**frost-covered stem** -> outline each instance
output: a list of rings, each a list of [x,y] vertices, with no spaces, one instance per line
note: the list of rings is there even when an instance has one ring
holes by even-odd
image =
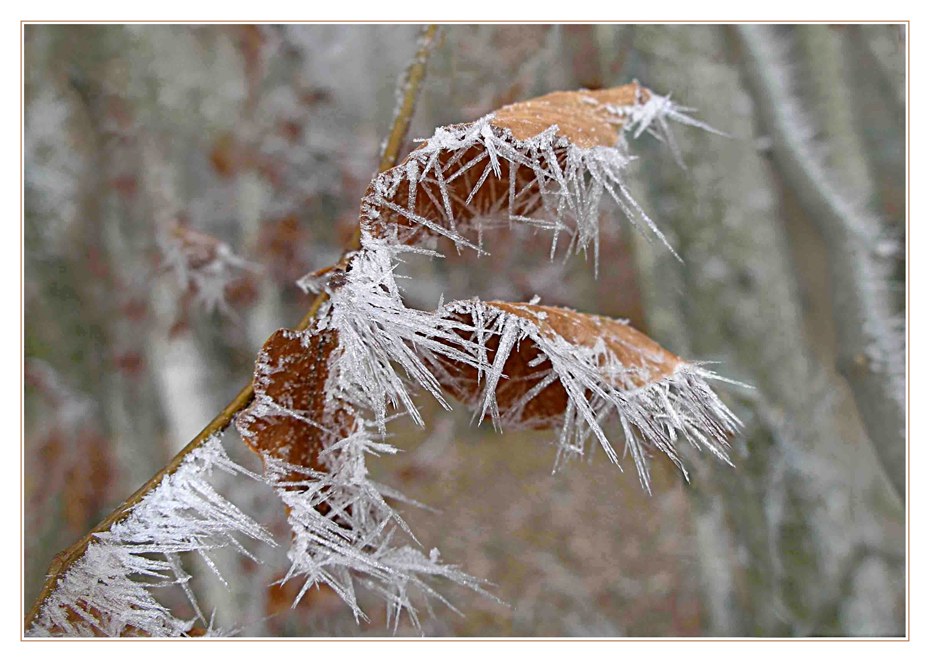
[[[237,414],[248,406],[254,394],[251,380],[222,411],[190,442],[165,466],[101,522],[67,550],[57,555],[50,565],[46,580],[40,593],[33,604],[25,619],[25,629],[29,629],[44,602],[55,588],[59,579],[75,562],[81,558],[96,534],[106,531],[129,515],[132,510],[149,492],[160,484],[165,477],[171,475],[179,468],[186,457],[213,436],[219,434],[229,426]],[[328,295],[322,293],[317,296],[308,312],[295,328],[299,331],[306,329],[315,317]],[[357,240],[352,250],[359,248]]]
[[[397,98],[392,131],[383,146],[379,168],[379,172],[385,172],[396,165],[401,146],[408,131],[418,96],[420,84],[425,75],[428,56],[439,40],[440,32],[438,24],[430,24],[422,27],[418,41],[419,48],[399,84],[396,92]]]
[[[149,492],[160,484],[165,476],[173,474],[180,466],[187,456],[214,435],[223,431],[232,421],[235,415],[251,401],[253,393],[251,381],[216,418],[163,468],[101,522],[71,547],[56,556],[49,568],[46,582],[25,618],[25,629],[29,629],[44,602],[55,588],[59,579],[69,567],[82,557],[95,535],[106,531],[129,515],[132,510]]]
[[[25,631],[30,628],[44,603],[56,587],[59,580],[70,567],[83,556],[95,535],[110,530],[112,526],[126,518],[137,504],[166,477],[176,472],[187,456],[215,435],[220,433],[228,427],[238,413],[247,407],[254,397],[253,384],[251,380],[224,409],[189,443],[164,467],[100,523],[73,545],[56,556],[50,565],[42,588],[25,618]],[[383,172],[395,166],[403,140],[407,132],[417,99],[420,85],[425,75],[426,61],[430,52],[437,41],[438,25],[432,24],[423,28],[419,42],[420,46],[398,89],[399,103],[389,138],[386,142],[378,172]],[[295,328],[296,332],[305,330],[315,318],[322,305],[329,297],[324,290],[316,297],[308,311]],[[349,255],[361,247],[361,233],[360,228],[355,231],[350,245],[338,263],[343,268],[347,263]]]
[[[837,369],[847,380],[866,429],[884,469],[903,501],[906,490],[906,459],[903,355],[895,357],[893,312],[886,288],[879,223],[855,205],[837,189],[812,149],[788,83],[781,50],[764,27],[743,25],[736,27],[753,73],[749,81],[761,112],[761,118],[775,139],[775,154],[791,185],[832,251],[831,274],[833,289],[833,312],[837,341]]]

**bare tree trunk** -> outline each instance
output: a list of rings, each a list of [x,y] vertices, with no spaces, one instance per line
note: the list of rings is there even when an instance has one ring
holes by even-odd
[[[651,166],[640,171],[644,201],[657,201],[653,213],[684,261],[680,264],[660,246],[641,241],[638,260],[652,332],[669,347],[692,359],[721,361],[720,372],[753,385],[753,390],[734,388],[729,395],[746,424],[745,433],[735,441],[736,471],[694,458],[699,468],[691,484],[696,512],[696,540],[704,582],[709,635],[878,635],[903,633],[904,537],[903,512],[858,421],[855,407],[831,360],[823,360],[823,345],[832,346],[832,327],[815,326],[823,296],[815,287],[820,265],[828,264],[835,255],[797,216],[802,213],[777,163],[771,163],[757,121],[758,108],[747,89],[730,33],[717,27],[657,28],[639,28],[633,50],[640,57],[638,74],[657,89],[674,90],[678,101],[700,109],[701,116],[732,135],[730,139],[682,131],[680,145],[688,170]]]
[[[864,423],[887,474],[902,500],[906,493],[905,402],[903,318],[896,321],[889,289],[897,243],[882,234],[882,224],[856,196],[868,201],[871,192],[860,142],[852,127],[851,108],[856,96],[843,89],[844,80],[836,42],[831,33],[811,35],[812,29],[800,30],[814,75],[813,83],[825,99],[815,105],[829,144],[836,152],[838,167],[831,168],[819,159],[790,84],[791,71],[786,52],[795,42],[786,38],[780,42],[770,29],[741,27],[739,33],[747,55],[748,69],[764,126],[772,133],[777,166],[796,194],[806,214],[826,241],[830,253],[835,329],[837,340],[837,368],[850,385]],[[847,194],[837,180],[847,179]]]

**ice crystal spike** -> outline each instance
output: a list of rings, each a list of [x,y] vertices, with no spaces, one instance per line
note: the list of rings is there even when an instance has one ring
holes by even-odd
[[[480,250],[485,229],[518,222],[553,232],[553,254],[562,232],[568,236],[569,251],[586,252],[592,248],[597,268],[601,199],[611,198],[632,223],[643,226],[668,245],[659,229],[631,196],[626,171],[632,158],[624,134],[630,131],[635,138],[645,131],[668,143],[677,159],[681,161],[668,124],[672,120],[716,132],[709,126],[687,115],[688,110],[636,83],[601,91],[558,92],[505,107],[474,122],[440,128],[400,165],[374,178],[363,200],[361,212],[363,227],[370,236],[382,237],[393,243],[420,244],[443,236],[457,247]]]
[[[76,637],[142,635],[159,637],[184,636],[199,619],[203,626],[209,626],[187,582],[191,578],[181,569],[178,554],[194,552],[200,555],[213,567],[209,555],[212,550],[228,546],[250,555],[236,537],[244,537],[275,545],[270,533],[214,490],[208,479],[214,469],[256,477],[230,460],[217,437],[213,437],[190,454],[175,473],[168,476],[134,508],[126,519],[114,525],[108,532],[97,534],[81,559],[68,570],[44,604],[27,635]],[[147,587],[179,585],[199,616],[189,621],[178,619],[154,598]]]
[[[227,289],[239,278],[246,274],[260,272],[260,267],[235,254],[227,244],[211,236],[175,223],[161,229],[156,236],[162,253],[163,268],[174,273],[181,291],[190,291],[207,313],[218,310],[231,317],[236,317],[227,300]]]
[[[611,91],[559,93],[507,107],[472,124],[441,128],[402,164],[374,178],[362,203],[361,247],[339,267],[316,272],[300,281],[303,288],[329,294],[315,322],[303,332],[279,330],[266,342],[255,365],[255,402],[236,421],[246,443],[263,457],[266,479],[286,506],[292,534],[289,570],[281,581],[301,582],[295,603],[312,587],[327,584],[349,605],[357,620],[366,619],[355,594],[360,585],[377,592],[387,601],[387,627],[397,629],[402,613],[422,632],[418,604],[435,599],[451,607],[431,584],[441,578],[485,593],[484,582],[440,562],[438,549],[423,555],[413,533],[387,500],[406,501],[399,493],[369,480],[366,456],[398,452],[387,440],[387,422],[403,414],[424,425],[413,395],[424,390],[449,409],[444,391],[474,406],[478,418],[490,418],[498,429],[517,426],[560,430],[558,462],[568,455],[583,453],[592,436],[619,467],[621,460],[601,427],[607,415],[617,414],[624,434],[624,455],[630,455],[643,485],[649,490],[648,456],[655,449],[667,454],[684,471],[677,444],[685,440],[726,460],[727,440],[739,423],[705,383],[715,375],[680,359],[620,321],[537,305],[473,301],[442,302],[431,312],[406,306],[394,272],[400,256],[408,252],[439,256],[428,244],[439,236],[480,253],[483,227],[495,223],[525,223],[554,232],[553,252],[561,232],[570,236],[569,250],[598,252],[599,202],[611,197],[631,219],[662,235],[631,197],[624,172],[631,160],[623,133],[649,131],[671,142],[667,119],[694,124],[682,108],[634,83]]]
[[[490,417],[498,429],[527,428],[560,430],[558,459],[584,453],[588,438],[595,437],[612,462],[621,464],[616,452],[601,427],[606,416],[617,415],[624,433],[625,453],[631,455],[643,487],[649,489],[648,457],[653,448],[667,455],[687,476],[676,444],[684,440],[728,463],[728,440],[740,423],[709,387],[707,380],[716,378],[716,374],[680,359],[622,321],[557,308],[475,300],[449,303],[443,311],[449,317],[466,321],[474,328],[468,340],[479,347],[479,354],[492,365],[484,372],[441,359],[436,367],[439,381],[457,398],[475,407],[479,418]]]
[[[273,457],[266,458],[266,475],[288,509],[288,519],[293,535],[288,557],[292,565],[282,581],[300,581],[301,585],[295,603],[312,587],[322,584],[329,586],[348,604],[357,620],[369,620],[356,601],[356,585],[360,584],[382,596],[387,602],[388,627],[397,628],[401,614],[406,613],[413,627],[422,632],[416,604],[423,600],[427,606],[432,598],[454,609],[432,586],[433,581],[442,579],[467,587],[493,598],[484,588],[487,583],[440,562],[437,549],[428,556],[408,545],[395,542],[399,532],[418,544],[406,523],[385,499],[397,499],[400,495],[369,480],[365,466],[365,454],[395,452],[394,448],[372,436],[378,425],[358,418],[356,426],[345,438],[331,448],[328,471],[320,472],[284,463]]]
[[[398,627],[400,613],[406,613],[416,630],[421,627],[415,602],[434,598],[448,605],[427,580],[444,579],[484,592],[483,582],[395,540],[405,536],[416,544],[415,536],[385,498],[408,502],[399,493],[369,481],[365,456],[397,452],[386,440],[386,423],[399,411],[424,424],[413,400],[413,387],[426,390],[447,407],[439,382],[428,367],[442,359],[485,370],[472,344],[462,338],[472,327],[439,313],[406,308],[393,274],[397,254],[417,249],[367,237],[338,279],[328,279],[329,300],[316,323],[304,332],[281,330],[268,339],[255,365],[255,401],[237,420],[245,441],[263,456],[267,478],[285,504],[293,536],[288,556],[292,566],[282,581],[302,581],[297,601],[313,586],[327,584],[350,606],[357,620],[366,618],[356,600],[356,586],[360,583],[382,595],[388,602],[389,626]]]

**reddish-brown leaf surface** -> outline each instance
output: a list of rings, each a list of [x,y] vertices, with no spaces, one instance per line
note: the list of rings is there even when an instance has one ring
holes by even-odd
[[[327,402],[326,382],[329,375],[329,360],[338,343],[337,334],[331,331],[316,333],[282,330],[275,332],[266,342],[257,359],[254,384],[256,399],[237,419],[237,426],[246,444],[258,454],[271,456],[301,467],[323,470],[318,455],[328,437],[345,435],[352,422],[350,414],[331,400]]]
[[[554,92],[538,98],[509,105],[497,111],[491,125],[501,129],[509,129],[516,140],[524,141],[536,136],[551,126],[558,125],[558,135],[567,139],[578,148],[587,149],[597,146],[614,147],[626,118],[618,109],[647,101],[651,95],[649,90],[634,82],[623,86],[595,91],[587,90]]]
[[[487,301],[486,306],[532,322],[543,336],[559,336],[574,346],[593,347],[600,339],[623,366],[633,370],[626,377],[632,384],[612,383],[613,386],[624,388],[644,386],[670,376],[682,361],[646,336],[623,322],[595,315],[588,315],[566,309],[535,305]],[[499,381],[496,388],[498,408],[502,414],[508,411],[552,369],[551,361],[546,358],[540,362],[540,348],[529,339],[525,339],[513,348],[504,365],[503,374],[506,378]],[[562,384],[557,380],[547,386],[523,407],[519,423],[538,429],[549,428],[563,415],[568,404],[568,395]],[[469,404],[476,403],[484,388],[476,369],[443,359],[443,365],[449,372],[445,374],[437,374],[437,378],[455,397]],[[495,335],[487,340],[488,362],[493,364],[499,344],[499,336]],[[463,315],[462,322],[468,321]]]
[[[462,233],[471,230],[476,218],[507,218],[510,212],[518,216],[530,216],[542,205],[538,184],[533,169],[506,162],[502,164],[502,178],[498,179],[493,174],[487,177],[469,201],[469,197],[481,177],[487,163],[487,159],[457,174],[458,170],[482,156],[486,151],[483,145],[477,144],[463,150],[443,152],[436,159],[436,165],[446,180],[446,189],[455,223],[451,223],[443,213],[442,191],[433,173],[416,185],[413,206],[409,205],[410,183],[405,179],[401,181],[392,198],[393,203],[451,231]],[[365,224],[368,232],[375,237],[391,236],[396,230],[404,243],[415,245],[437,235],[434,231],[387,207],[380,207],[378,222]],[[512,172],[514,187],[520,195],[515,196],[513,208],[509,211],[509,178]],[[367,191],[366,197],[373,195],[374,182]],[[405,168],[406,161],[396,168]]]
[[[177,248],[182,252],[186,259],[188,268],[195,270],[200,269],[208,265],[218,258],[222,241],[213,236],[190,228],[180,223],[169,226],[168,233],[177,244]]]
[[[534,99],[509,105],[497,111],[489,124],[496,136],[505,140],[523,154],[522,163],[498,154],[500,177],[491,172],[478,187],[489,161],[484,145],[480,141],[466,148],[443,150],[437,155],[425,177],[419,171],[412,202],[407,172],[418,159],[415,151],[386,175],[401,179],[387,204],[378,205],[376,220],[366,220],[366,228],[374,236],[392,235],[396,230],[404,243],[416,244],[436,235],[435,231],[409,218],[404,212],[413,213],[453,232],[464,234],[474,230],[477,219],[506,221],[510,216],[529,217],[542,207],[539,179],[527,162],[545,162],[545,157],[519,145],[554,125],[558,125],[558,135],[579,149],[615,146],[627,118],[622,109],[649,100],[651,92],[634,82],[620,87],[594,91],[556,92]],[[367,190],[362,213],[375,197],[376,179]],[[567,146],[555,149],[556,160],[564,167]],[[456,131],[471,127],[472,123],[455,125],[445,128]],[[445,206],[444,189],[454,221],[450,221]],[[514,196],[511,202],[511,177]]]

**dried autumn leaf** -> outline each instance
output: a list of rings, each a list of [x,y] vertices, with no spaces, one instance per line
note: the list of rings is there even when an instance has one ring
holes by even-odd
[[[632,108],[644,105],[653,96],[650,91],[635,82],[624,86],[595,91],[587,90],[571,92],[554,92],[538,98],[506,106],[495,113],[491,123],[493,127],[509,130],[517,141],[526,141],[542,133],[551,126],[557,126],[557,134],[581,149],[589,149],[596,146],[614,147],[618,140],[619,133],[632,114]]]
[[[627,450],[632,455],[643,485],[648,489],[649,474],[646,459],[650,447],[663,451],[684,471],[676,445],[679,436],[727,461],[728,437],[735,432],[738,421],[705,382],[716,375],[680,359],[622,321],[563,309],[529,304],[469,301],[449,303],[443,313],[474,326],[475,332],[465,339],[483,348],[490,370],[479,370],[442,357],[431,364],[439,382],[457,398],[480,409],[480,418],[491,417],[497,427],[561,428],[560,452],[583,453],[586,440],[593,433],[614,463],[620,462],[600,426],[608,414],[616,411],[623,429]]]
[[[633,222],[642,222],[661,237],[657,228],[634,201],[625,182],[625,171],[630,159],[622,133],[631,129],[637,136],[646,129],[673,143],[666,120],[670,119],[711,129],[683,113],[685,109],[635,83],[601,91],[556,92],[533,100],[512,104],[475,122],[442,127],[396,167],[376,177],[369,186],[361,208],[362,226],[368,236],[417,245],[439,235],[450,239],[459,247],[480,248],[483,230],[496,224],[517,222],[554,231],[553,253],[560,231],[571,235],[569,249],[584,250],[593,243],[596,258],[598,246],[598,206],[606,192]],[[478,246],[472,242],[476,233]]]
[[[180,223],[171,223],[162,228],[157,236],[164,270],[173,272],[181,289],[209,312],[217,308],[231,316],[230,300],[238,299],[243,302],[250,300],[249,292],[254,286],[249,276],[260,272],[259,267],[235,254],[229,245],[213,236],[192,229]]]
[[[643,386],[669,376],[680,363],[680,359],[622,321],[594,315],[585,315],[567,309],[492,301],[484,303],[489,309],[528,321],[543,335],[563,338],[572,346],[592,348],[599,341],[604,343],[603,352],[599,355],[597,367],[607,373],[610,369],[606,364],[609,357],[614,358],[620,367],[604,378],[614,382],[616,387],[629,389]],[[507,378],[498,383],[495,393],[497,407],[509,424],[538,429],[550,428],[554,419],[561,418],[566,409],[568,397],[564,388],[556,380],[538,391],[530,401],[524,401],[524,397],[552,372],[552,363],[534,343],[524,343],[508,352],[501,375]],[[485,389],[477,369],[449,361],[452,372],[441,380],[444,386],[453,390],[459,400],[476,405]],[[502,335],[494,334],[483,343],[489,354],[488,363],[495,364]]]
[[[635,85],[594,93],[558,93],[506,108],[475,123],[442,128],[399,166],[375,177],[362,204],[361,248],[336,268],[320,270],[299,281],[303,288],[330,296],[309,332],[278,331],[266,344],[255,367],[255,402],[238,420],[244,439],[265,461],[266,477],[286,506],[293,536],[289,553],[291,568],[281,580],[303,579],[295,603],[313,586],[327,585],[360,616],[352,575],[363,575],[396,605],[409,609],[409,587],[434,594],[423,579],[443,577],[480,591],[481,582],[440,563],[437,549],[425,554],[389,543],[396,529],[413,534],[388,501],[405,501],[404,496],[369,479],[365,456],[398,452],[387,440],[386,424],[398,411],[423,424],[409,388],[415,385],[433,394],[444,407],[443,388],[476,406],[497,424],[561,429],[560,452],[581,453],[593,433],[614,463],[620,461],[600,426],[608,413],[616,410],[642,483],[648,488],[647,453],[657,447],[681,466],[675,443],[680,435],[726,459],[727,437],[738,423],[705,383],[713,375],[674,356],[621,322],[533,304],[457,302],[430,312],[406,307],[393,272],[404,252],[435,254],[417,244],[442,236],[461,246],[480,248],[483,228],[494,222],[519,222],[554,230],[553,252],[560,232],[569,232],[575,249],[598,248],[598,205],[605,192],[633,219],[639,217],[656,230],[629,195],[622,174],[629,161],[622,132],[650,130],[654,120],[666,134],[665,118],[694,123],[669,101]],[[478,246],[466,237],[477,232]]]
[[[221,577],[213,556],[216,550],[228,547],[254,559],[238,538],[247,538],[275,546],[274,540],[264,528],[226,499],[207,480],[214,469],[233,475],[250,473],[230,460],[218,435],[213,435],[186,456],[174,473],[163,476],[157,485],[106,531],[95,531],[83,554],[59,580],[55,589],[46,600],[31,629],[32,636],[49,636],[58,633],[68,637],[146,635],[159,637],[184,635],[198,620],[204,625],[210,624],[188,583],[191,578],[182,565],[181,554],[196,552]],[[193,608],[196,617],[183,621],[158,601],[148,590],[156,586],[162,588],[177,587]]]
[[[319,454],[328,440],[343,437],[352,425],[353,417],[348,411],[327,397],[326,383],[329,376],[331,355],[338,345],[338,336],[334,331],[300,332],[281,329],[277,331],[266,341],[257,359],[254,378],[255,401],[237,417],[237,427],[245,443],[262,457],[270,456],[292,465],[317,470],[324,470]]]

